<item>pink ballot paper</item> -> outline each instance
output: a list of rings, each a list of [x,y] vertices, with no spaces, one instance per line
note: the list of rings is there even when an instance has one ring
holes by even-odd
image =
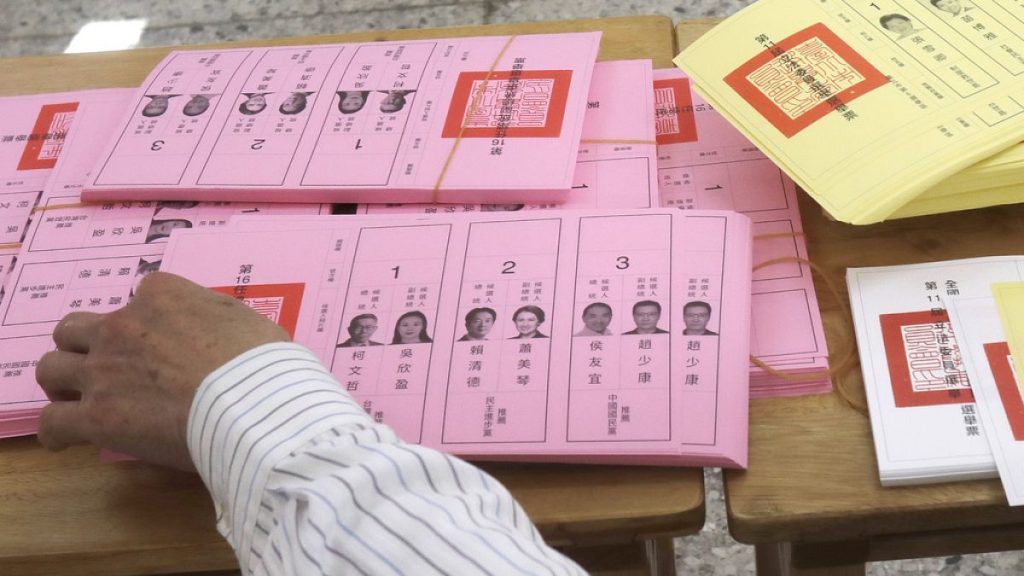
[[[17,249],[25,232],[30,215],[49,175],[65,145],[66,136],[81,102],[105,94],[105,90],[5,97],[0,98],[0,250]]]
[[[599,62],[595,65],[583,125],[583,131],[572,188],[567,200],[560,204],[468,204],[460,205],[414,204],[363,204],[359,213],[445,213],[483,211],[513,211],[521,209],[558,208],[568,209],[645,208],[658,206],[655,129],[652,120],[654,113],[652,69],[649,60]]]
[[[587,95],[601,35],[580,33],[172,52],[153,70],[127,108],[129,112],[99,162],[82,196],[87,200],[212,200],[298,202],[545,202],[565,200],[572,184]]]
[[[231,205],[190,202],[130,202],[82,205],[78,194],[100,151],[90,144],[109,136],[134,90],[107,90],[78,105],[75,124],[66,137],[66,146],[45,186],[42,197],[10,275],[0,312],[0,437],[35,433],[37,412],[48,402],[35,381],[34,366],[42,354],[53,349],[51,331],[62,316],[72,311],[108,312],[127,303],[139,278],[159,268],[168,237],[174,229],[209,228],[225,224],[231,215],[241,213],[312,214],[330,211],[326,205],[243,204]]]
[[[751,393],[753,397],[786,395],[831,391],[827,347],[810,269],[794,183],[773,163],[693,90],[690,80],[678,69],[655,70],[659,186],[662,206],[689,209],[731,209],[747,215],[753,222],[753,261],[755,268],[752,285],[751,354],[769,367],[751,364]]]
[[[665,210],[559,211],[396,218],[349,216],[323,219],[245,218],[217,231],[190,230],[173,235],[165,256],[165,268],[242,300],[287,329],[297,341],[313,349],[341,383],[375,419],[393,427],[403,438],[471,458],[745,467],[747,450],[750,250],[749,219],[736,213]],[[697,299],[705,303],[707,334],[686,337],[684,309]]]

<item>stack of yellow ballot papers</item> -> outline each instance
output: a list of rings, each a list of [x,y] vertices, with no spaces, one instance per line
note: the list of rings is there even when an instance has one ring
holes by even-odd
[[[1019,143],[1007,150],[994,155],[955,174],[929,189],[896,211],[891,217],[895,218],[915,216],[1004,204],[1024,202],[1024,143]],[[1024,104],[1024,99],[1017,99]]]
[[[929,0],[877,0],[869,3],[844,0],[760,0],[717,26],[678,56],[675,63],[694,79],[698,90],[835,218],[859,225],[888,219],[1024,201],[1024,53],[1024,15],[1019,2],[1007,0],[944,0],[937,6]]]

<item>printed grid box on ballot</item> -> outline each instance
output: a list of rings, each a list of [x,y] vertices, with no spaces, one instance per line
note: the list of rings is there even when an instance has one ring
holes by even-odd
[[[138,91],[115,137],[105,150],[82,196],[87,200],[234,200],[277,202],[393,202],[537,203],[565,201],[570,191],[600,32],[561,34],[483,37],[307,46],[172,52],[156,67]]]
[[[685,465],[745,466],[748,392],[750,220],[733,212],[658,210],[607,210],[603,211],[542,211],[409,217],[379,216],[238,218],[217,233],[189,230],[174,233],[165,256],[167,269],[206,285],[244,295],[254,286],[303,284],[295,340],[311,348],[372,417],[395,428],[401,437],[474,459]],[[713,335],[684,336],[683,308],[689,300],[676,287],[707,278]]]

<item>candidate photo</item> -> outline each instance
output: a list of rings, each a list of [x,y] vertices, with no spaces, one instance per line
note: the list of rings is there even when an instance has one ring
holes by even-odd
[[[586,306],[583,311],[581,316],[584,327],[574,334],[578,337],[586,337],[607,336],[613,334],[609,328],[613,315],[611,306],[603,302],[594,302]]]
[[[375,314],[366,313],[360,314],[352,318],[347,328],[350,337],[338,345],[338,347],[353,347],[380,346],[384,344],[372,340],[372,336],[376,331],[378,327],[378,320]]]
[[[668,332],[658,326],[662,310],[660,303],[652,300],[642,300],[633,305],[632,312],[633,320],[635,325],[635,329],[622,333],[625,335],[637,335],[664,334]]]
[[[470,310],[465,317],[465,321],[466,333],[457,341],[475,341],[486,340],[488,334],[493,326],[497,316],[494,309],[487,307],[481,307]]]
[[[707,325],[711,317],[712,311],[711,305],[703,301],[691,301],[684,305],[684,322],[686,327],[683,332],[684,335],[713,336],[717,336],[718,334],[708,329]]]

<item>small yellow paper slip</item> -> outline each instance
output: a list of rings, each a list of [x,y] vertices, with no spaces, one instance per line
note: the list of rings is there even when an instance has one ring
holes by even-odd
[[[1016,374],[1024,376],[1024,282],[1007,282],[993,284],[991,288],[1002,322],[1007,339],[1008,346]]]
[[[677,56],[674,62],[693,79],[698,90],[837,219],[861,225],[884,220],[918,195],[948,177],[1019,142],[1024,129],[1024,24],[1017,3],[1004,0],[958,0],[941,9],[926,0],[760,0],[718,25]]]

